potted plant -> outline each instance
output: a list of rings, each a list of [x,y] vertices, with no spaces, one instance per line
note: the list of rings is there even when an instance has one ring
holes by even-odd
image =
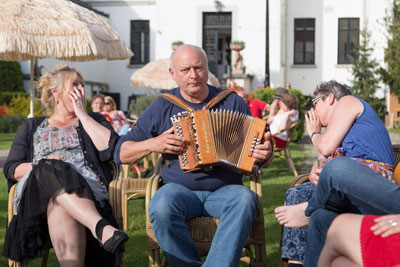
[[[245,47],[245,42],[243,41],[237,40],[233,40],[235,41],[231,41],[230,45],[230,49],[236,51],[240,51],[244,49]]]
[[[173,42],[172,43],[172,50],[174,50],[179,46],[185,43],[182,41],[175,41]]]

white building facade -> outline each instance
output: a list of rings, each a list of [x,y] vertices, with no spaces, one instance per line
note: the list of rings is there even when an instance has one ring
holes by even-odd
[[[371,45],[375,48],[373,57],[383,66],[383,56],[386,40],[383,19],[391,6],[390,0],[268,0],[253,0],[249,1],[235,0],[85,0],[92,8],[108,15],[107,19],[110,24],[133,51],[136,55],[130,60],[82,62],[83,63],[70,62],[81,71],[88,85],[86,91],[88,96],[97,91],[105,91],[112,94],[120,104],[120,109],[128,111],[128,100],[131,95],[153,94],[157,91],[130,86],[130,78],[133,73],[150,61],[161,58],[168,58],[172,52],[171,47],[172,42],[177,41],[200,46],[208,53],[210,70],[219,78],[230,72],[234,52],[229,49],[229,43],[234,40],[245,41],[245,49],[241,51],[247,74],[252,75],[251,88],[245,88],[252,91],[265,84],[267,74],[272,89],[290,82],[293,88],[301,90],[305,95],[310,95],[319,82],[334,79],[348,84],[351,78],[349,55],[360,40],[358,37],[366,22],[368,30],[372,33]],[[42,73],[50,69],[59,61],[51,59],[43,59],[38,62],[38,66],[43,66]],[[29,73],[29,64],[23,64],[23,73]],[[267,21],[267,7],[269,16]],[[267,47],[267,33],[269,41]]]

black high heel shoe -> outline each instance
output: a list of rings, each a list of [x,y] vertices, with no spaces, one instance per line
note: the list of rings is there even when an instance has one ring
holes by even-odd
[[[116,230],[110,238],[102,244],[101,242],[102,238],[103,228],[107,225],[112,225],[105,219],[103,218],[97,222],[95,229],[97,237],[100,243],[107,252],[113,253],[118,249],[124,248],[123,247],[124,243],[129,239],[128,235],[124,232],[120,230]]]

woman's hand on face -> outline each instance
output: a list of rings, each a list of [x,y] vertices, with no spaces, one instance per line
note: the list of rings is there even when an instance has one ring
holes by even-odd
[[[318,131],[320,132],[321,130],[321,123],[319,118],[314,109],[315,108],[311,108],[306,114],[305,117],[307,129],[308,134],[311,135],[313,132]]]
[[[371,231],[373,231],[375,235],[380,235],[384,238],[389,236],[393,234],[400,233],[400,214],[389,214],[391,215],[387,215],[379,217],[375,219],[376,224],[371,227]]]
[[[86,106],[85,91],[83,86],[79,84],[80,85],[73,85],[72,89],[70,91],[69,96],[71,100],[75,114],[79,118],[84,115],[87,114],[86,110]]]

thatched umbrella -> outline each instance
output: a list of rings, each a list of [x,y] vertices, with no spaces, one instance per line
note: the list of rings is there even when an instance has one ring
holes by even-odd
[[[71,61],[86,61],[102,59],[112,60],[132,58],[133,53],[120,38],[119,34],[102,18],[93,12],[70,1],[60,0],[1,0],[0,5],[0,60],[13,61],[31,60],[31,81],[30,85],[31,101],[30,116],[33,116],[33,63],[35,58],[54,58]]]
[[[174,88],[178,86],[175,81],[171,77],[169,71],[169,59],[160,59],[150,62],[143,67],[137,70],[131,77],[131,84],[132,86],[152,88],[159,89],[170,89]],[[217,87],[221,86],[220,85],[217,78],[209,71],[209,78],[208,83]]]

